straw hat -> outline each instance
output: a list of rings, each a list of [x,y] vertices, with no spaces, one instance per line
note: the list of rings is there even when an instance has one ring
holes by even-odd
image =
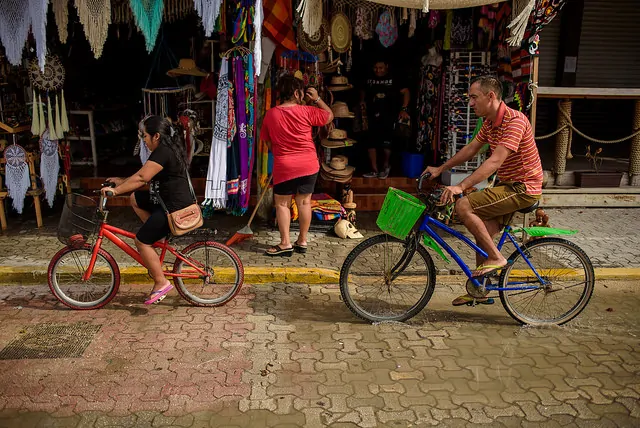
[[[347,157],[342,155],[338,155],[331,158],[329,165],[332,169],[337,170],[341,170],[339,171],[345,170],[348,165],[348,159]]]
[[[355,167],[346,165],[346,162],[332,158],[330,164],[322,163],[321,166],[324,173],[328,176],[338,178],[343,178],[348,177],[350,178],[355,170]],[[333,167],[334,165],[343,168],[341,169],[334,169]]]
[[[314,54],[319,54],[327,50],[328,46],[328,23],[326,19],[323,19],[322,23],[318,31],[313,35],[308,35],[304,30],[300,29],[298,31],[298,43],[302,50]]]
[[[207,73],[197,67],[195,61],[191,59],[180,59],[179,63],[178,68],[170,70],[166,74],[171,77],[176,77],[182,75],[187,75],[192,76],[203,77],[207,75]]]
[[[321,145],[326,148],[336,148],[347,147],[352,145],[356,143],[356,141],[348,138],[346,131],[339,129],[333,128],[329,133],[328,138],[322,140]]]
[[[335,103],[331,105],[331,109],[334,115],[334,117],[339,118],[355,118],[355,114],[352,112],[350,112],[348,107],[346,103],[344,102],[335,102]]]
[[[336,13],[331,20],[331,27],[330,31],[331,37],[331,43],[334,50],[339,53],[347,52],[351,48],[352,34],[351,24],[348,17],[342,13]]]
[[[347,90],[353,88],[353,85],[349,84],[347,77],[341,75],[332,76],[330,83],[327,89],[331,91],[340,91]]]

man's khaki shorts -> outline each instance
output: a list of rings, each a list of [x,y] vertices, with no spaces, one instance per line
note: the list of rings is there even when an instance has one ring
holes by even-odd
[[[514,212],[531,206],[540,199],[541,195],[530,195],[526,193],[526,187],[523,183],[517,182],[501,182],[494,187],[471,193],[467,197],[470,203],[474,213],[484,220],[497,220],[501,226],[506,226],[511,222]]]

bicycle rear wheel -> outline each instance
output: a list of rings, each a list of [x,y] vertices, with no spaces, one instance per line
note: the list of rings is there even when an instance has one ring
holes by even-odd
[[[102,249],[99,250],[92,274],[88,281],[82,281],[83,276],[88,267],[93,251],[91,246],[87,245],[81,248],[66,247],[59,251],[52,259],[48,268],[48,284],[54,296],[61,302],[71,308],[80,310],[97,309],[107,304],[117,293],[120,282],[120,273],[117,264],[111,255]]]
[[[594,290],[595,278],[593,266],[587,254],[572,242],[557,238],[542,238],[528,243],[521,247],[527,258],[543,281],[541,282],[522,255],[516,250],[508,259],[514,262],[503,270],[500,279],[500,287],[516,287],[526,285],[539,285],[537,289],[500,291],[500,299],[507,313],[517,321],[523,324],[538,325],[561,325],[576,317],[587,305]]]
[[[344,262],[340,274],[340,288],[342,297],[345,303],[354,314],[363,319],[371,322],[392,321],[404,321],[413,317],[425,307],[432,296],[435,286],[435,266],[427,250],[419,244],[413,254],[407,248],[407,242],[383,234],[369,238],[353,249]]]
[[[236,253],[230,248],[214,241],[202,241],[191,244],[181,252],[190,262],[206,272],[206,276],[201,276],[197,278],[189,278],[175,277],[174,281],[179,294],[190,303],[197,306],[220,306],[233,299],[240,290],[244,280],[244,272],[242,263]],[[177,274],[187,274],[196,275],[198,270],[178,258],[174,264],[173,272]]]

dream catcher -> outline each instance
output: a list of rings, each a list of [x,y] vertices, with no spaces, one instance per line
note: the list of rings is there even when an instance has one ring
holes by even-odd
[[[54,198],[56,193],[56,189],[58,181],[58,176],[60,168],[58,150],[58,145],[57,141],[50,138],[48,130],[42,136],[40,143],[41,160],[40,165],[40,174],[45,192],[46,199],[50,207],[53,207]]]
[[[69,131],[69,127],[63,87],[65,78],[65,71],[58,57],[54,56],[47,56],[46,64],[43,71],[39,69],[37,60],[32,60],[29,65],[29,78],[34,89],[33,94],[33,115],[31,131],[33,135],[37,135],[42,136],[47,129],[49,130],[48,137],[51,140],[57,140],[64,137],[64,132]],[[42,95],[44,95],[47,106],[47,123],[45,123],[45,119],[42,100]],[[52,95],[55,94],[55,104],[54,104]],[[58,91],[60,91],[60,101],[58,95]],[[36,102],[36,89],[38,97]]]
[[[30,186],[30,182],[29,169],[27,161],[27,155],[24,149],[15,143],[6,147],[4,151],[6,185],[9,195],[12,199],[12,206],[18,213],[22,213],[24,206],[24,199]]]

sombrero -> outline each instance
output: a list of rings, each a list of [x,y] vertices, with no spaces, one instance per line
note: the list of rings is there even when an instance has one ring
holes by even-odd
[[[167,72],[167,75],[171,77],[175,77],[183,75],[202,77],[207,76],[207,73],[197,67],[195,61],[191,59],[180,59],[178,67]]]
[[[336,13],[332,18],[330,27],[331,43],[334,50],[339,53],[347,52],[351,48],[352,34],[352,29],[348,17],[342,13]]]
[[[330,91],[342,91],[352,89],[353,85],[349,84],[348,79],[344,76],[338,75],[332,77],[330,83],[326,88]]]
[[[327,50],[328,46],[328,24],[325,18],[323,21],[319,29],[315,34],[311,36],[301,29],[298,30],[298,43],[302,50],[315,54],[319,54]]]

